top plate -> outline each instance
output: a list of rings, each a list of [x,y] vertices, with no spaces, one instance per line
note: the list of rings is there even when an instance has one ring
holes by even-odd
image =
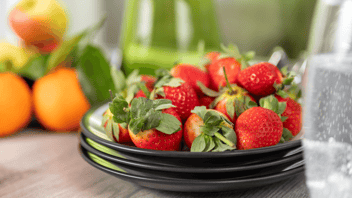
[[[92,108],[86,113],[82,119],[81,124],[81,128],[83,133],[89,138],[100,144],[101,144],[115,150],[137,154],[153,156],[157,157],[178,158],[217,158],[238,157],[251,155],[266,154],[279,151],[292,149],[302,146],[301,138],[303,134],[302,130],[293,140],[285,143],[267,147],[255,149],[247,150],[239,150],[220,152],[193,152],[171,151],[163,151],[144,149],[139,148],[125,145],[117,143],[112,141],[107,137],[101,124],[103,116],[101,115],[106,111],[108,107],[108,103],[104,103],[106,104],[96,106]]]

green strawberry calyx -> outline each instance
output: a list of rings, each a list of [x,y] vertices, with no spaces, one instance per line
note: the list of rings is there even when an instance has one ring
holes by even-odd
[[[152,129],[155,129],[166,134],[172,134],[181,130],[181,122],[175,117],[169,114],[163,113],[162,112],[163,109],[167,109],[173,107],[175,107],[170,100],[164,99],[160,99],[152,100],[142,97],[133,99],[130,108],[128,103],[121,95],[117,94],[113,101],[109,104],[109,108],[113,116],[113,120],[117,123],[126,123],[129,129],[135,134],[137,134],[141,131]]]
[[[261,107],[274,111],[277,115],[278,114],[282,122],[283,122],[289,117],[281,116],[281,114],[285,111],[286,107],[286,102],[279,102],[277,98],[273,95],[270,95],[260,99],[259,103]],[[280,140],[280,143],[282,143],[286,141],[289,141],[293,136],[291,132],[286,128],[284,128],[283,131],[282,136]]]
[[[241,54],[237,45],[231,43],[227,46],[221,44],[221,48],[224,52],[220,54],[219,59],[221,59],[231,57],[237,59],[235,60],[241,63],[241,71],[249,66],[249,63],[248,62],[254,58],[255,54],[255,52],[254,51],[250,51],[243,54]]]
[[[232,124],[229,120],[220,115],[217,111],[213,110],[207,110],[205,106],[196,106],[191,112],[196,114],[201,117],[204,123],[201,127],[201,135],[195,138],[192,144],[191,152],[220,152],[228,150],[232,150],[236,149],[237,136],[233,129]]]
[[[289,87],[293,85],[295,83],[293,82],[296,75],[296,73],[292,71],[288,71],[288,66],[284,66],[286,67],[281,68],[280,72],[281,72],[283,78],[281,83],[279,84],[278,84],[275,82],[273,86],[276,90],[277,91],[282,90],[287,88],[285,87]]]

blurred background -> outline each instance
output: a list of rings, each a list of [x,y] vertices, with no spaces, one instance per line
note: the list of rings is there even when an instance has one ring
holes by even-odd
[[[182,11],[183,18],[188,17],[187,15],[204,14],[205,10],[216,12],[210,17],[214,17],[218,30],[211,30],[215,32],[218,31],[221,41],[226,44],[230,42],[237,44],[242,51],[254,50],[258,56],[268,56],[276,45],[284,48],[290,58],[297,58],[302,51],[306,49],[309,31],[316,1],[312,0],[228,0],[201,1],[196,1],[178,0],[172,3],[174,7],[164,3],[164,8],[154,10],[158,12],[165,12],[177,9]],[[120,0],[89,0],[81,1],[61,0],[62,3],[67,9],[69,20],[67,35],[72,35],[96,23],[103,15],[107,15],[107,23],[95,38],[94,42],[100,45],[108,54],[113,49],[120,44],[120,39],[122,31],[124,11],[130,6],[130,11],[132,6],[135,12],[142,8],[131,4],[141,3],[144,10],[148,10],[149,3],[156,2],[163,2],[156,0],[134,0],[130,1]],[[7,14],[19,0],[0,0],[0,38],[16,44],[18,38],[10,28],[7,21]],[[191,9],[191,13],[181,6],[188,5]],[[140,11],[137,15],[149,13]],[[187,24],[197,28],[197,24]],[[212,20],[208,24],[213,25]],[[137,21],[133,25],[138,26]],[[209,36],[214,35],[210,31]],[[144,26],[149,26],[146,22]]]

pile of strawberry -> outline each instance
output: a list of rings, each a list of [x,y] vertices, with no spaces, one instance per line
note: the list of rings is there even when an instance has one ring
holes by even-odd
[[[242,150],[271,146],[288,141],[300,132],[302,125],[302,106],[296,101],[300,96],[301,91],[293,82],[294,76],[284,68],[280,71],[274,64],[263,62],[248,66],[248,62],[255,54],[251,52],[241,55],[236,47],[224,48],[225,53],[211,52],[205,55],[206,62],[203,67],[189,64],[178,64],[169,71],[161,69],[155,71],[155,76],[139,75],[137,71],[133,72],[127,79],[125,84],[112,100],[108,109],[104,114],[102,124],[108,136],[113,140],[119,143],[133,145],[140,148],[158,150],[182,150],[181,145],[186,145],[191,152],[217,152],[237,149]]]

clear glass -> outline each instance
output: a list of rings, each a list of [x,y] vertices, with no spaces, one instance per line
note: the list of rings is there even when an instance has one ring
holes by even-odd
[[[344,53],[348,52],[352,50],[352,0],[319,0],[316,5],[310,36],[309,38],[308,51],[310,54],[327,53],[331,52],[336,53]]]
[[[315,55],[308,59],[308,79],[305,92],[304,115],[304,123],[305,139],[303,140],[304,156],[306,164],[306,182],[312,198],[323,198],[328,197],[339,198],[352,197],[352,53],[330,53]]]

